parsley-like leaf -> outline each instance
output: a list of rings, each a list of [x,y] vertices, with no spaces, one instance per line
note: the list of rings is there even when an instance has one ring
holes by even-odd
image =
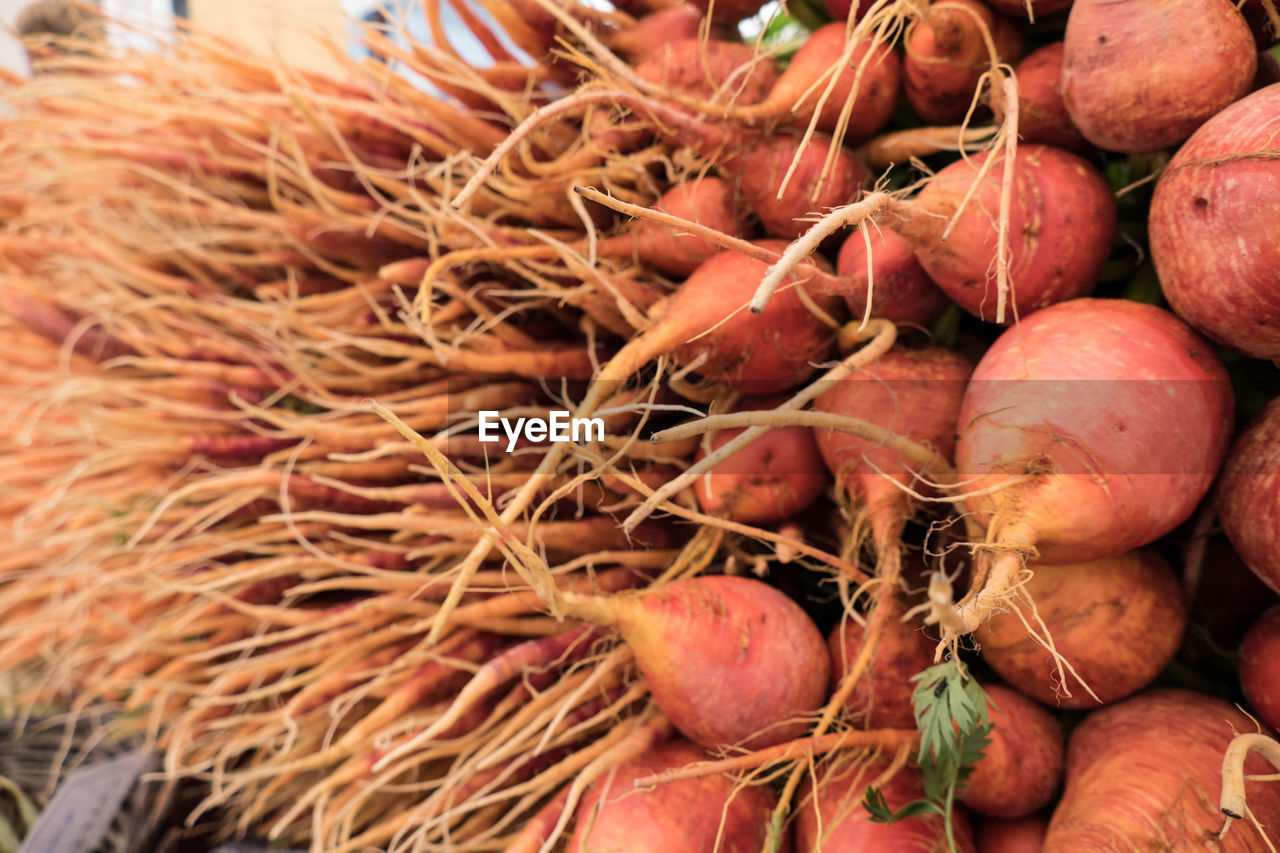
[[[919,815],[938,814],[944,818],[949,848],[955,853],[956,849],[952,820],[952,812],[955,795],[990,742],[989,700],[979,684],[970,676],[962,662],[952,660],[935,665],[914,676],[913,708],[920,736],[919,764],[921,769],[925,798],[907,804],[895,812],[889,808],[880,792],[869,789],[863,803],[873,821],[888,823]]]
[[[863,802],[863,807],[869,812],[871,822],[890,824],[913,817],[929,815],[943,815],[943,810],[941,806],[929,799],[919,799],[906,803],[899,809],[895,811],[890,808],[882,793],[877,789],[868,787]]]

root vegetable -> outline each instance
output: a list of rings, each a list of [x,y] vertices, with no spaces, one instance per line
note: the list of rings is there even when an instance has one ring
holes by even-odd
[[[854,762],[846,766],[833,768],[818,776],[816,796],[813,780],[806,780],[802,786],[795,810],[794,826],[796,849],[800,853],[863,853],[867,851],[897,851],[918,850],[939,853],[948,849],[942,818],[937,815],[913,817],[891,824],[872,822],[862,803],[866,790],[888,766],[882,762]],[[905,803],[923,796],[923,787],[917,771],[903,768],[878,789],[892,809],[901,808]],[[959,853],[975,853],[967,815],[961,807],[954,811],[954,829]]]
[[[686,277],[718,250],[707,240],[690,235],[677,233],[651,222],[641,222],[625,237],[601,241],[597,245],[597,252],[626,251],[632,248],[641,259],[662,271],[677,276]],[[664,193],[654,208],[672,215],[691,220],[728,234],[741,235],[746,233],[746,224],[734,197],[734,188],[728,181],[708,176],[685,182]]]
[[[1167,851],[1219,850],[1223,853],[1260,853],[1268,849],[1264,839],[1247,822],[1235,827],[1220,841],[1215,840],[1224,823],[1219,808],[1224,754],[1235,733],[1254,730],[1253,722],[1226,701],[1181,690],[1163,690],[1143,694],[1092,713],[1072,733],[1068,746],[1064,794],[1051,819],[1042,853],[1077,853],[1084,850]],[[1280,786],[1266,780],[1246,783],[1249,807],[1263,827],[1280,827]],[[1268,762],[1254,756],[1245,767],[1248,774],[1269,773]]]
[[[1141,548],[1118,556],[1072,565],[1031,565],[1033,574],[1022,589],[1029,601],[1014,600],[1015,612],[999,613],[974,633],[986,661],[1004,680],[1026,695],[1048,705],[1071,708],[1091,708],[1120,699],[1148,685],[1172,658],[1181,642],[1186,624],[1186,609],[1177,576],[1156,552]],[[1027,624],[1050,639],[1055,649],[1071,666],[1063,684],[1054,656],[1027,630]]]
[[[1241,686],[1251,707],[1266,725],[1275,730],[1280,730],[1280,605],[1267,610],[1254,624],[1245,637],[1240,649],[1240,664],[1239,675]]]
[[[873,289],[868,287],[866,251],[868,242],[860,233],[846,238],[838,257],[839,273],[832,274],[819,268],[812,272],[811,289],[817,293],[840,296],[857,316],[864,316],[870,290],[873,303],[872,317],[882,317],[895,322],[928,325],[939,317],[950,301],[925,274],[909,244],[895,232],[878,225],[867,231],[872,250]],[[575,187],[579,194],[628,215],[640,217],[662,226],[669,233],[695,237],[770,264],[782,261],[782,253],[716,231],[694,221],[623,202],[587,187]]]
[[[869,242],[871,255],[871,316],[881,317],[900,323],[930,326],[940,317],[950,303],[949,297],[941,291],[924,270],[909,243],[900,235],[888,228],[871,228],[870,239],[864,239],[861,233],[852,233],[843,243],[837,258],[837,273],[846,284],[845,301],[853,317],[863,317],[867,310],[868,292],[867,253]]]
[[[1012,165],[1006,168],[1005,153],[985,152],[949,165],[932,178],[916,198],[904,202],[879,191],[828,215],[788,248],[782,259],[771,266],[751,303],[754,311],[766,305],[781,276],[789,272],[795,261],[814,251],[825,236],[846,225],[859,225],[869,220],[888,225],[916,247],[916,257],[937,286],[973,315],[1000,323],[1012,321],[1007,303],[1012,302],[1014,315],[1024,316],[1035,309],[1086,294],[1093,289],[1110,248],[1115,227],[1115,206],[1111,190],[1098,172],[1078,156],[1047,146],[1022,146]],[[1006,188],[1006,173],[1013,174]]]
[[[568,248],[584,254],[593,250],[596,257],[632,257],[673,276],[686,277],[718,250],[717,245],[704,237],[681,232],[660,221],[643,219],[623,233],[602,237],[591,243],[585,241],[569,244]],[[704,175],[676,185],[662,195],[652,209],[699,225],[725,235],[750,235],[745,214],[737,202],[736,189],[726,180]],[[413,259],[383,267],[379,273],[380,279],[408,286],[431,285],[442,270],[468,263],[552,259],[564,256],[562,245],[535,244],[518,246],[501,245],[475,249],[463,249],[431,259]],[[619,296],[641,309],[647,309],[661,290],[651,282],[609,276],[607,282]],[[612,294],[602,287],[594,295],[613,302]]]
[[[630,109],[653,123],[654,132],[668,142],[683,147],[696,156],[710,160],[725,178],[740,185],[743,195],[767,230],[778,236],[793,237],[807,230],[807,223],[795,221],[797,217],[826,208],[837,207],[856,197],[870,177],[866,168],[851,151],[836,144],[830,137],[818,134],[806,140],[801,133],[768,133],[698,118],[658,99],[614,90],[590,91],[566,97],[534,112],[491,152],[451,203],[461,208],[474,196],[499,163],[505,160],[537,127],[558,116],[582,111],[592,104],[606,103]],[[791,175],[784,188],[783,177]]]
[[[1280,522],[1276,521],[1275,508],[1280,502],[1280,470],[1278,456],[1280,429],[1280,400],[1275,400],[1251,423],[1235,442],[1221,475],[1217,500],[1220,521],[1224,531],[1239,555],[1256,575],[1275,591],[1280,592]]]
[[[1062,75],[1064,47],[1062,42],[1055,42],[1031,53],[1015,66],[1019,94],[1018,131],[1019,139],[1028,143],[1049,145],[1083,155],[1089,155],[1094,148],[1073,124],[1062,97]],[[992,98],[992,109],[997,125],[1005,120],[1001,99]]]
[[[755,212],[766,232],[776,237],[794,238],[808,230],[807,214],[843,205],[857,198],[870,176],[866,169],[850,152],[836,145],[828,136],[816,135],[806,145],[797,134],[768,134],[745,147],[741,155],[724,163],[720,171],[740,176],[742,196]],[[779,189],[789,174],[789,180],[779,199]]]
[[[1043,564],[1063,564],[1115,556],[1155,540],[1186,519],[1206,493],[1222,461],[1233,421],[1233,396],[1226,372],[1207,345],[1172,315],[1151,305],[1115,300],[1079,299],[1040,310],[1000,337],[981,360],[966,391],[956,456],[958,474],[971,494],[966,502],[996,549],[979,561],[974,587],[944,624],[950,634],[971,632],[995,612],[1022,574],[1024,556],[1035,553]]]
[[[670,299],[660,319],[641,336],[632,340],[597,374],[597,382],[624,381],[648,361],[670,351],[682,365],[703,358],[697,371],[708,378],[737,385],[754,394],[776,393],[792,387],[807,378],[830,351],[833,336],[829,328],[810,310],[801,294],[805,275],[803,269],[793,277],[798,286],[790,288],[762,315],[753,314],[744,307],[765,268],[765,263],[731,252],[722,252],[703,263]],[[813,296],[813,301],[826,311],[835,310],[835,297]],[[763,240],[758,244],[779,252],[784,247],[780,241]]]
[[[1017,315],[1024,317],[1036,309],[1091,293],[1110,248],[1115,226],[1115,208],[1112,192],[1097,170],[1076,155],[1046,146],[1019,146],[1015,163],[1009,226],[1011,301]],[[985,152],[944,167],[889,224],[915,245],[921,265],[937,285],[967,311],[985,320],[998,319],[996,256],[999,236],[996,223],[1003,186],[1003,152],[993,155],[998,159],[944,241],[947,225],[971,189],[989,153]]]
[[[1280,110],[1280,83],[1266,87],[1230,106],[1208,121],[1186,142],[1165,168],[1156,187],[1149,214],[1151,253],[1163,292],[1176,313],[1201,332],[1248,355],[1273,360],[1280,358],[1280,269],[1275,247],[1280,246],[1280,218],[1272,214],[1280,199],[1280,164],[1274,156],[1280,135],[1274,118]]]
[[[1064,762],[1065,740],[1060,726],[1049,713],[1011,688],[993,684],[984,687],[991,702],[989,712],[993,730],[982,758],[975,764],[960,798],[970,809],[992,817],[1013,819],[1028,816],[1050,802],[1061,781]]]
[[[807,716],[815,713],[825,699],[829,667],[822,636],[807,615],[782,593],[760,581],[734,576],[702,576],[639,593],[592,597],[569,594],[563,597],[564,612],[599,625],[615,627],[631,648],[656,702],[679,732],[703,747],[714,749],[736,746],[757,749],[800,737],[810,726]]]
[[[804,426],[785,426],[773,429],[747,447],[726,459],[700,478],[694,490],[697,501],[704,512],[748,524],[775,522],[788,518],[808,506],[820,496],[829,479],[826,467],[818,450],[812,429]],[[742,433],[743,429],[717,430],[700,449],[697,458],[701,459]],[[738,411],[759,410],[773,407],[765,401],[748,401],[737,407]]]
[[[1185,141],[1202,123],[1248,92],[1256,72],[1257,49],[1248,26],[1232,0],[1077,0],[1072,7],[1064,36],[1063,99],[1074,123],[1088,140],[1102,149],[1124,152],[1152,151]]]
[[[961,120],[969,110],[980,76],[999,61],[1015,63],[1024,50],[1021,31],[1013,21],[997,14],[978,0],[945,0],[930,5],[924,17],[917,22],[905,41],[904,93],[910,104],[927,123],[944,124]]]
[[[888,121],[897,106],[901,77],[901,61],[889,47],[860,43],[847,52],[846,25],[838,21],[814,30],[795,54],[758,108],[746,112],[745,116],[790,116],[785,124],[795,127],[808,127],[822,94],[827,93],[814,127],[824,133],[834,133],[842,126],[841,115],[849,101],[853,102],[845,122],[844,142],[855,143],[871,137]],[[831,68],[843,66],[834,85],[829,82]]]
[[[866,420],[933,450],[941,459],[949,461],[953,453],[957,420],[971,368],[966,359],[951,351],[932,346],[915,349],[896,346],[867,368],[848,377],[818,397],[813,407],[819,411]],[[910,505],[910,495],[900,487],[920,488],[921,462],[898,451],[848,433],[819,428],[816,435],[819,449],[837,480],[837,486],[856,506],[865,507],[878,547],[885,547],[887,537],[899,531]]]
[[[457,694],[450,705],[434,722],[402,748],[401,752],[408,752],[417,746],[438,737],[464,715],[507,682],[518,677],[528,677],[545,672],[554,667],[564,667],[579,660],[587,654],[599,637],[599,632],[589,626],[580,626],[561,634],[527,641],[513,646],[494,656],[482,666]]]
[[[636,65],[654,55],[660,53],[665,45],[673,41],[698,38],[703,19],[701,11],[689,3],[681,3],[651,13],[640,18],[631,26],[603,36],[603,40],[609,48]]]
[[[713,39],[705,40],[695,37],[670,40],[638,63],[634,69],[640,77],[680,93],[694,96],[712,102],[748,105],[762,102],[775,86],[780,76],[776,63],[769,56],[757,52],[753,45]]]
[[[692,743],[675,738],[618,767],[595,782],[584,797],[577,812],[576,827],[566,849],[571,853],[608,850],[623,850],[638,853],[668,853],[674,851],[733,853],[758,853],[765,841],[775,795],[764,786],[740,786],[726,774],[714,775],[637,790],[632,783],[640,778],[705,759],[707,755]],[[784,845],[782,853],[789,853],[790,845]]]
[[[878,645],[873,664],[845,701],[845,712],[854,726],[867,729],[899,728],[908,730],[916,725],[912,701],[914,685],[909,679],[933,664],[935,643],[912,623],[904,623],[901,618],[906,609],[893,597],[888,597],[878,605],[887,609],[887,619],[878,639]],[[846,619],[829,635],[828,642],[834,689],[842,680],[866,636],[864,627],[852,619]]]

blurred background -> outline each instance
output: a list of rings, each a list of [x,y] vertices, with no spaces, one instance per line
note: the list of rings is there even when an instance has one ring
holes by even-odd
[[[353,57],[363,54],[356,28],[349,19],[385,24],[402,33],[407,32],[421,42],[429,40],[421,0],[398,0],[389,3],[366,0],[101,0],[101,7],[115,23],[108,31],[108,37],[114,45],[145,47],[173,33],[178,19],[187,18],[206,31],[224,34],[265,55],[275,55],[295,66],[322,68],[333,63],[319,41],[346,44]],[[26,58],[14,32],[25,9],[29,20],[39,8],[45,20],[54,19],[68,6],[76,5],[62,0],[0,0],[0,20],[5,25],[0,33],[0,68],[23,75],[29,74]],[[461,25],[451,6],[442,3],[445,27],[456,46],[479,62],[487,58],[476,41]]]

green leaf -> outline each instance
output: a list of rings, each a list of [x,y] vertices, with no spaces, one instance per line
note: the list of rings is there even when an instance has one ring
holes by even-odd
[[[949,348],[954,347],[963,317],[963,311],[958,304],[952,302],[932,328],[931,332],[935,343],[941,346]]]
[[[831,22],[832,18],[821,0],[787,0],[785,4],[786,12],[795,20],[809,30],[815,30]]]
[[[883,795],[878,789],[868,788],[862,804],[869,814],[872,822],[891,824],[913,817],[932,815],[942,815],[944,811],[942,806],[928,799],[920,799],[908,802],[895,812],[889,807]]]

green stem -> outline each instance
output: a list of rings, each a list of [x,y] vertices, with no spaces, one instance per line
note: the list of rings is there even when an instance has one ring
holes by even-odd
[[[957,782],[953,777],[948,787],[944,811],[945,831],[950,853],[959,853],[956,843],[953,826],[953,814],[954,798]]]

